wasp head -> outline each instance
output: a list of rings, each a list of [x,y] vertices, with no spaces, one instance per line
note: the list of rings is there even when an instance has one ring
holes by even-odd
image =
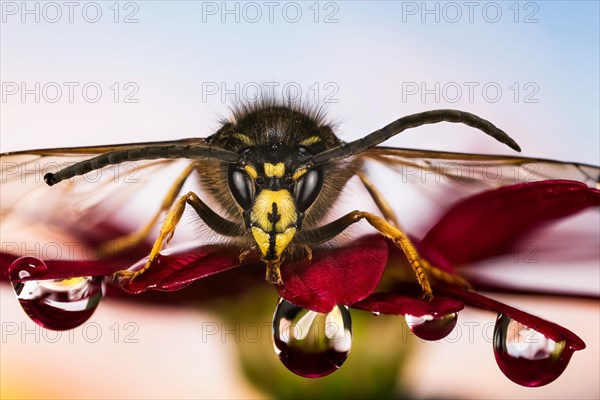
[[[312,167],[309,160],[312,155],[306,148],[301,146],[293,147],[275,144],[246,148],[241,154],[240,162],[228,168],[228,182],[232,195],[243,211],[244,220],[261,252],[263,260],[268,263],[279,263],[282,254],[301,227],[305,211],[314,203],[320,193],[323,183],[323,171],[321,166]]]

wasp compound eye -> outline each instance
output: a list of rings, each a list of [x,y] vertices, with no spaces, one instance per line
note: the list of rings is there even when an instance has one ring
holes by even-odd
[[[298,209],[303,212],[309,208],[316,199],[320,192],[323,184],[323,173],[322,168],[318,167],[309,171],[300,178],[296,184],[295,197]]]
[[[240,206],[245,210],[251,208],[254,197],[254,186],[252,181],[247,172],[236,167],[229,167],[228,176],[228,182],[232,195]]]

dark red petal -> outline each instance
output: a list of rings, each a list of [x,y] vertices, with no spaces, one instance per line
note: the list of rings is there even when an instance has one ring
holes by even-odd
[[[445,258],[435,251],[434,252],[428,251],[428,248],[424,248],[418,239],[411,237],[411,241],[417,249],[419,255],[420,255],[428,261],[434,266],[444,271],[453,273],[455,270],[454,266],[447,260]],[[394,263],[404,268],[406,268],[414,275],[404,251],[394,245],[390,245],[390,255],[389,253],[390,264]]]
[[[12,254],[4,253],[5,252],[0,252],[0,277],[2,281],[8,281],[9,279],[9,268],[14,261],[19,257]]]
[[[425,257],[435,264],[441,264],[440,259],[444,259],[455,265],[466,264],[504,253],[524,235],[546,223],[571,215],[586,208],[600,204],[600,191],[579,182],[554,180],[513,185],[475,195],[459,203],[450,209],[426,235],[420,244],[421,251]]]
[[[464,308],[464,304],[460,301],[450,298],[436,295],[433,301],[425,301],[420,299],[421,291],[417,285],[413,285],[418,290],[412,291],[414,295],[395,293],[374,293],[363,300],[350,306],[353,308],[384,314],[405,315],[407,314],[418,317],[425,315],[430,315],[436,317],[443,316],[460,311]]]
[[[358,239],[347,246],[335,249],[324,249],[316,253],[310,265],[307,261],[302,261],[283,265],[281,271],[284,285],[278,289],[280,296],[297,306],[323,313],[329,312],[337,305],[347,305],[355,303],[365,298],[374,291],[382,275],[387,263],[388,253],[388,246],[384,238],[379,235],[370,235]]]
[[[541,333],[556,342],[566,340],[567,346],[573,350],[583,350],[586,346],[582,339],[569,330],[559,325],[535,316],[479,294],[471,291],[466,291],[462,289],[454,287],[437,288],[436,292],[459,300],[469,305],[497,312],[507,316]]]
[[[155,264],[141,275],[132,280],[127,280],[120,283],[122,289],[134,295],[150,289],[163,290],[178,290],[197,280],[240,266],[239,257],[239,247],[231,246],[208,245],[199,247],[176,249],[163,251],[158,257]],[[147,259],[142,259],[135,266],[142,267]]]

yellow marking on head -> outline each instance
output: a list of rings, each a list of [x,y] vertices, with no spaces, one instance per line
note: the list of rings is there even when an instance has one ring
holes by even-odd
[[[269,234],[265,232],[261,229],[257,227],[252,227],[251,232],[263,256],[266,256],[268,252],[269,248]]]
[[[255,168],[250,165],[245,165],[244,168],[244,170],[248,173],[250,177],[254,180],[258,178],[258,174]]]
[[[299,142],[299,145],[308,146],[312,145],[313,144],[317,143],[322,140],[321,139],[319,136],[311,136],[306,139],[302,140],[303,141]]]
[[[281,162],[274,165],[270,163],[265,163],[264,166],[265,175],[268,177],[276,177],[280,178],[284,176],[285,172],[285,167],[284,163],[281,163]]]
[[[293,180],[296,181],[308,172],[308,169],[306,168],[303,168],[296,170],[292,177]]]
[[[289,191],[284,189],[275,191],[265,189],[258,193],[255,199],[250,218],[252,223],[257,225],[267,232],[273,231],[280,233],[291,226],[295,225],[297,221],[297,213],[293,198]],[[269,220],[269,216],[273,211],[273,203],[275,203],[279,220],[274,224]]]
[[[275,242],[274,244],[275,248],[273,252],[276,260],[280,259],[282,254],[294,237],[297,229],[292,227],[287,229],[282,233],[275,234]],[[270,235],[258,227],[252,227],[251,232],[264,258],[267,257],[270,249]]]
[[[275,253],[277,258],[279,258],[285,249],[293,238],[296,232],[296,228],[287,228],[283,233],[276,235],[275,242]]]
[[[238,140],[247,146],[250,146],[254,144],[252,140],[248,135],[241,133],[236,133],[232,135],[232,137]]]

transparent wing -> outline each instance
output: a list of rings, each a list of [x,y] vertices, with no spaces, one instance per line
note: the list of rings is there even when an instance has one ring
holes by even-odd
[[[81,159],[91,158],[90,157],[111,151],[141,147],[145,147],[153,145],[182,145],[186,144],[191,145],[206,145],[206,140],[203,138],[188,138],[188,139],[148,142],[142,142],[123,144],[105,145],[82,147],[58,148],[43,149],[9,152],[0,154],[2,158],[10,156],[21,155],[55,156],[64,157],[83,155],[90,156]]]
[[[457,185],[463,188],[470,187],[474,190],[484,190],[507,185],[551,179],[560,179],[580,181],[592,187],[599,187],[600,167],[572,162],[565,162],[536,158],[486,155],[418,150],[383,147],[375,147],[361,154],[364,159],[377,161],[402,174],[405,183],[436,183]]]
[[[146,146],[147,142],[121,145],[35,150],[0,154],[0,212],[2,241],[4,248],[8,240],[14,241],[14,233],[26,231],[26,235],[40,237],[43,229],[53,233],[61,232],[71,236],[90,231],[122,214],[124,210],[131,210],[132,204],[143,202],[152,204],[151,210],[157,211],[174,178],[192,161],[188,160],[155,160],[128,162],[116,165],[111,165],[99,170],[61,182],[51,187],[45,184],[43,177],[47,173],[54,173],[67,166],[109,151]],[[204,144],[204,139],[187,139],[175,142],[171,141],[164,143]]]
[[[357,156],[364,161],[367,174],[380,189],[391,204],[404,226],[415,232],[424,234],[430,225],[456,202],[480,192],[514,184],[552,179],[580,181],[594,188],[599,188],[600,168],[592,165],[535,158],[469,154],[384,147],[374,147]]]

